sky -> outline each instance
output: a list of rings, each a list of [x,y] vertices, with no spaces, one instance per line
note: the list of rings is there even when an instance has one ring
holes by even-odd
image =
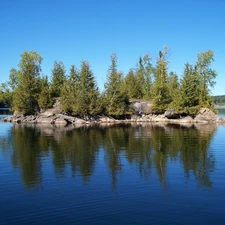
[[[158,53],[165,44],[168,48],[168,55],[169,65],[168,72],[174,71],[181,79],[185,63],[194,64],[198,53],[211,49],[214,53],[214,61],[211,67],[217,71],[216,84],[212,90],[212,95],[225,95],[225,0],[101,0],[0,0],[0,82],[7,82],[10,68],[18,68],[21,54],[25,51],[36,51],[43,59],[41,66],[43,74],[51,77],[51,72],[55,60],[64,62],[68,75],[72,63],[79,69],[81,60],[87,60],[90,64],[100,90],[103,89],[108,67],[110,66],[110,55],[116,52],[118,59],[118,69],[126,75],[130,68],[135,68],[139,57],[147,53],[155,65]]]

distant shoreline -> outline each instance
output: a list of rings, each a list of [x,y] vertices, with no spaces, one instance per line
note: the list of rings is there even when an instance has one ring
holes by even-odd
[[[217,105],[213,108],[218,109],[225,109],[225,105],[220,105],[222,106]]]

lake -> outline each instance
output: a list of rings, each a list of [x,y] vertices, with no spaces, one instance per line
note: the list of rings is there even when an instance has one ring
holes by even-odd
[[[212,124],[208,125],[185,126],[144,123],[140,124],[124,124],[81,127],[43,126],[26,126],[0,122],[0,210],[1,214],[0,224],[123,224],[205,224],[225,224],[225,126]],[[225,116],[221,111],[219,116]]]

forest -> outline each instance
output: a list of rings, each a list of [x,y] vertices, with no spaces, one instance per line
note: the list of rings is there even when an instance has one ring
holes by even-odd
[[[100,92],[96,80],[95,76],[88,61],[81,61],[79,68],[72,64],[69,70],[69,74],[66,74],[66,69],[62,61],[55,61],[50,75],[42,75],[41,63],[43,59],[36,51],[22,52],[18,68],[12,68],[9,72],[9,78],[7,82],[1,84],[0,89],[0,101],[2,105],[10,107],[14,111],[27,115],[36,114],[52,107],[55,99],[60,99],[61,107],[65,113],[83,118],[98,115],[106,115],[118,118],[131,115],[132,113],[131,100],[138,99],[152,101],[151,113],[164,113],[167,109],[172,108],[178,113],[193,115],[197,114],[198,110],[203,107],[214,109],[214,103],[210,91],[214,86],[217,73],[211,66],[214,59],[214,54],[212,50],[198,53],[194,64],[185,63],[182,75],[180,79],[175,71],[168,71],[169,66],[168,55],[168,50],[165,45],[162,50],[158,52],[158,57],[154,60],[150,58],[148,54],[139,57],[137,61],[137,65],[129,70],[128,74],[124,75],[117,67],[118,58],[116,54],[112,54],[110,58],[111,62],[106,73],[106,81],[104,85],[104,90]],[[155,65],[152,61],[156,61]]]
[[[214,96],[212,97],[214,102],[214,104],[219,105],[225,105],[225,95],[220,95],[218,96]]]

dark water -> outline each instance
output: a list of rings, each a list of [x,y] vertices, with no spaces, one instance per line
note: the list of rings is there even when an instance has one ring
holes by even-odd
[[[0,224],[205,224],[225,224],[225,126],[207,125],[189,126],[185,127],[179,125],[171,126],[148,124],[103,126],[72,128],[74,127],[28,126],[21,126],[0,122]]]

